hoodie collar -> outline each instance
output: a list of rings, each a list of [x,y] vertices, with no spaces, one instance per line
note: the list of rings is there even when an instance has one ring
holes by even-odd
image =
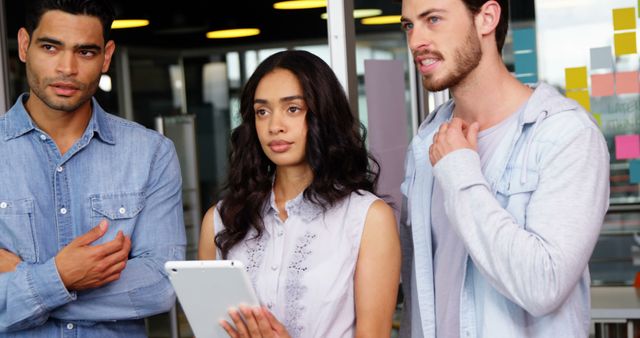
[[[566,100],[554,87],[543,82],[541,82],[532,87],[534,90],[522,114],[520,124],[528,124],[536,122],[541,114],[552,115],[556,113],[568,110],[573,110],[578,108],[577,102],[570,100]],[[425,123],[420,126],[419,133],[423,130],[430,130],[429,126],[433,125],[438,126],[443,122],[450,118],[455,106],[454,100],[450,99],[439,107],[425,119]]]

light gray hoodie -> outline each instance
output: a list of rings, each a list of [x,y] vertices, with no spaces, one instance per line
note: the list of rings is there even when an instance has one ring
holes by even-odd
[[[591,116],[574,101],[563,97],[551,86],[539,84],[519,117],[517,126],[508,132],[483,176],[478,153],[467,148],[448,154],[432,168],[428,154],[434,133],[452,114],[453,100],[439,107],[420,128],[407,153],[405,178],[401,188],[406,199],[401,236],[403,243],[403,288],[406,301],[401,336],[409,337],[411,331],[421,332],[423,337],[435,337],[435,322],[430,213],[433,180],[437,179],[444,191],[446,214],[469,254],[461,293],[460,312],[460,337],[587,337],[590,323],[590,280],[587,264],[597,239],[609,202],[609,156],[605,140]]]

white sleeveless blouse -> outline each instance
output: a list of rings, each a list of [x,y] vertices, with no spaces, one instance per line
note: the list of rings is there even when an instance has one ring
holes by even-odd
[[[361,191],[345,198],[323,214],[321,208],[304,199],[301,194],[286,203],[288,218],[284,223],[279,218],[273,193],[263,212],[265,230],[260,238],[254,240],[255,230],[251,230],[245,239],[229,251],[228,259],[241,260],[246,267],[260,302],[268,307],[279,321],[285,325],[290,335],[295,338],[328,337],[355,337],[354,275],[366,216],[370,206],[378,197],[366,191]],[[216,233],[224,228],[217,209],[214,216],[214,228]],[[219,251],[217,257],[222,258]]]

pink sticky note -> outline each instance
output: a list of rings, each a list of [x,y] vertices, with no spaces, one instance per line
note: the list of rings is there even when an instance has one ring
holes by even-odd
[[[591,76],[592,91],[591,96],[594,97],[612,96],[614,93],[614,76],[611,72],[606,74],[595,74]]]
[[[615,145],[616,159],[620,160],[640,158],[640,135],[635,134],[631,135],[619,135],[615,136]]]
[[[639,75],[637,71],[633,71],[629,72],[621,72],[615,73],[616,94],[640,93],[640,83],[638,77]]]

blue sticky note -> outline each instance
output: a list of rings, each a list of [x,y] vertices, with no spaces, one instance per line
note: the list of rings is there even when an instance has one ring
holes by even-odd
[[[513,50],[516,51],[529,50],[536,51],[536,36],[534,28],[520,28],[512,30],[513,45]]]
[[[529,53],[518,53],[514,54],[514,66],[516,74],[524,74],[528,73],[537,74],[537,55],[534,51]]]
[[[592,48],[590,50],[590,70],[601,69],[613,69],[613,61],[612,46],[607,46],[606,47]]]
[[[529,75],[531,74],[524,74],[522,75],[516,75],[516,77],[521,83],[526,84],[535,84],[538,82],[538,78],[537,74]]]
[[[640,183],[640,160],[633,160],[629,161],[629,179],[630,183],[634,183],[636,184]]]

